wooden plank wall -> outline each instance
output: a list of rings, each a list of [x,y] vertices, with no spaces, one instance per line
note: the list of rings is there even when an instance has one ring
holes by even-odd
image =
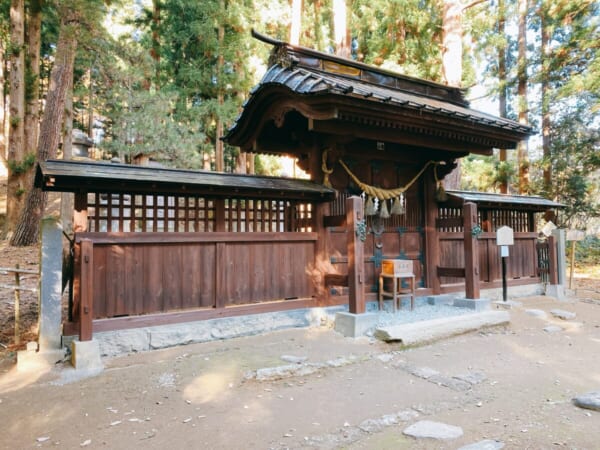
[[[94,319],[178,311],[190,309],[223,307],[277,300],[307,298],[314,296],[314,288],[309,272],[314,265],[316,233],[213,233],[78,233],[76,240],[89,239],[93,244],[94,271],[93,278],[93,303]],[[79,300],[76,292],[75,304]]]
[[[536,249],[537,233],[514,233],[515,244],[509,248],[509,256],[507,260],[507,278],[524,280],[533,278],[538,279],[537,268],[537,254]],[[481,233],[478,242],[480,273],[480,282],[485,283],[492,283],[502,279],[501,270],[501,261],[495,233]],[[464,268],[464,256],[463,233],[440,233],[440,267]],[[464,282],[464,278],[448,277],[441,277],[442,286],[446,286]]]

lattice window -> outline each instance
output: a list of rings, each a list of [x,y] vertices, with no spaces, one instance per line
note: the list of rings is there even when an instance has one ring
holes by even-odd
[[[532,222],[533,216],[529,211],[519,211],[503,209],[481,209],[478,211],[479,221],[483,229],[488,228],[488,231],[494,232],[499,228],[503,226],[508,226],[512,228],[514,232],[528,232],[534,229]]]
[[[313,230],[313,211],[312,204],[289,200],[251,199],[218,199],[191,196],[108,194],[88,194],[88,230],[95,232],[211,232],[217,230],[217,210],[222,207],[222,214],[224,231],[233,232],[308,232]]]
[[[88,194],[88,226],[90,231],[101,232],[193,232],[214,231],[215,211],[215,200],[198,197],[183,197],[163,195],[95,194]]]

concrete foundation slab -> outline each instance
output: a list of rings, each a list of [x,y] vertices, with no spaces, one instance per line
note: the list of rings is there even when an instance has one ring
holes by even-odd
[[[347,337],[358,337],[364,335],[366,331],[376,325],[378,318],[377,314],[373,313],[355,314],[347,312],[337,312],[335,318],[335,331],[336,331]]]
[[[455,298],[453,304],[455,307],[459,307],[472,309],[476,311],[485,311],[491,309],[491,300],[488,298],[473,299],[465,298]]]
[[[566,294],[564,285],[559,284],[557,285],[547,285],[546,290],[546,295],[549,296],[554,297],[558,300],[560,301],[564,301],[568,299]]]
[[[486,311],[470,314],[443,318],[379,328],[375,330],[374,336],[381,340],[389,342],[400,342],[406,346],[424,344],[448,337],[465,333],[488,327],[508,324],[510,321],[510,314],[506,311]]]
[[[492,304],[494,309],[506,309],[508,310],[522,306],[522,303],[517,301],[512,300],[502,301],[504,300],[500,300],[498,301],[494,301]]]
[[[454,301],[454,296],[449,294],[441,294],[443,295],[438,295],[428,296],[427,299],[427,303],[431,305],[452,305]]]
[[[71,363],[75,369],[88,371],[93,370],[101,371],[104,367],[100,357],[100,349],[98,341],[94,340],[86,341],[73,340],[71,343],[72,354],[71,352]]]

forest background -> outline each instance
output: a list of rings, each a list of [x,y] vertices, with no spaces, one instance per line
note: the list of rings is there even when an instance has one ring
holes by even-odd
[[[582,229],[593,235],[600,232],[600,3],[590,0],[475,0],[470,3],[450,0],[0,0],[0,82],[4,88],[0,100],[0,157],[7,170],[7,211],[3,234],[14,245],[30,245],[38,239],[37,227],[46,203],[45,194],[32,188],[32,173],[37,160],[72,156],[72,129],[80,129],[95,142],[94,158],[129,162],[141,154],[170,167],[280,175],[282,166],[275,158],[241,153],[219,139],[234,121],[248,93],[264,73],[270,47],[250,37],[252,28],[274,38],[343,56],[400,73],[465,88],[474,108],[532,125],[537,134],[515,151],[497,150],[493,157],[471,156],[462,160],[461,174],[449,187],[496,192],[541,195],[566,205],[557,220],[559,226]],[[599,239],[590,236],[585,246],[600,259]]]

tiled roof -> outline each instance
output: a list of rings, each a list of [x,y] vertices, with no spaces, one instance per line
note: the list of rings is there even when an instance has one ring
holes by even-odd
[[[549,208],[565,207],[562,204],[537,196],[512,195],[471,191],[446,190],[448,196],[459,199],[463,202],[472,202],[481,204],[484,203],[514,205],[524,205],[541,207],[541,210]]]
[[[404,90],[375,84],[356,79],[296,65],[288,68],[276,64],[269,69],[259,84],[252,90],[250,99],[262,88],[269,85],[276,85],[285,86],[293,92],[304,95],[335,94],[401,107],[405,109],[422,110],[437,115],[458,118],[485,125],[527,134],[531,132],[530,127],[511,120],[494,116],[446,101],[422,95],[413,94]]]
[[[36,174],[36,185],[46,191],[71,192],[108,192],[141,193],[145,192],[199,194],[214,196],[262,197],[273,198],[308,199],[326,201],[334,198],[335,190],[308,180],[202,171],[164,168],[153,168],[140,166],[110,163],[55,160],[48,160],[39,163]]]

